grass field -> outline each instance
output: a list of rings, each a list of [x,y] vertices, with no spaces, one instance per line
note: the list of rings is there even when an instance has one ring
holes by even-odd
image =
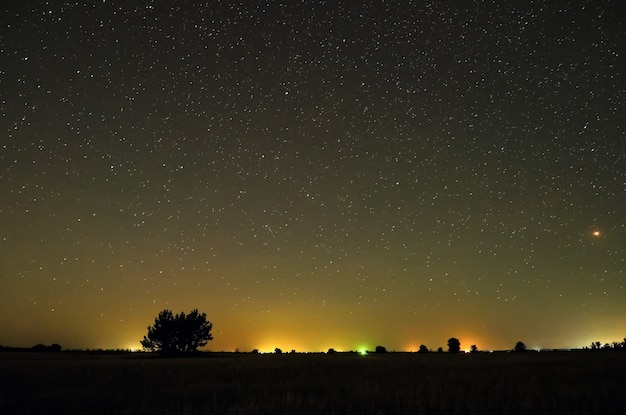
[[[156,358],[147,354],[95,355],[62,352],[58,353],[0,353],[0,414],[236,414],[249,413],[282,414],[332,413],[339,414],[505,414],[626,414],[626,352],[552,352],[530,353],[424,354],[392,353],[361,356],[354,354],[284,354],[280,355],[228,354],[210,354],[205,357],[183,358]]]

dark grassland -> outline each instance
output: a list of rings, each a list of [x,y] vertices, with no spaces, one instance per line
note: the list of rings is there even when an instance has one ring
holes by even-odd
[[[94,355],[63,352],[59,353],[0,353],[0,414],[230,414],[253,413],[282,414],[330,413],[345,414],[425,414],[438,413],[461,414],[536,414],[540,413],[585,414],[626,414],[626,352],[554,352],[451,354],[417,354],[393,353],[363,356],[352,354],[293,354],[271,355],[236,354],[209,354],[205,357],[181,358],[157,358],[148,354]]]

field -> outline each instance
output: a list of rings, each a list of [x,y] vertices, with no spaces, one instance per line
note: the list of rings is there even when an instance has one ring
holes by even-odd
[[[449,354],[426,354],[392,353],[361,356],[354,354],[284,354],[280,355],[228,354],[209,354],[205,357],[183,358],[156,358],[147,354],[95,355],[62,352],[58,353],[0,353],[0,414],[231,414],[254,413],[279,414],[333,413],[338,414],[486,414],[490,413],[523,414],[626,414],[626,352],[556,352]]]

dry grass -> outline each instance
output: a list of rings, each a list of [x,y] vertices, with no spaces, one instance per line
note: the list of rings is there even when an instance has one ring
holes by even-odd
[[[361,356],[350,354],[299,354],[265,355],[230,354],[193,358],[161,359],[142,354],[114,355],[0,353],[0,414],[139,414],[231,414],[254,413],[280,414],[325,413],[350,414],[484,414],[488,413],[527,414],[549,413],[586,414],[626,414],[626,353],[614,352],[604,353],[549,353],[448,355],[444,354],[388,354]]]

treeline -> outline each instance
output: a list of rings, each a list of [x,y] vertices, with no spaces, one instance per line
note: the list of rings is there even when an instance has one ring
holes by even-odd
[[[27,352],[59,352],[63,349],[61,345],[54,343],[56,344],[47,345],[41,344],[37,344],[29,348],[23,347],[16,347],[6,346],[0,345],[0,352],[10,352],[14,351]]]
[[[31,347],[16,347],[0,345],[0,352],[21,352],[54,353],[63,351],[66,352],[101,354],[115,354],[140,353],[129,349],[62,349],[61,345],[55,343],[50,345],[38,344]],[[591,352],[600,351],[626,351],[626,338],[620,342],[616,341],[602,344],[600,341],[592,342],[589,346],[585,346],[580,349],[571,349],[569,350],[587,351]],[[333,354],[337,353],[348,354],[353,354],[388,353],[386,347],[379,345],[373,350],[339,352],[332,348],[328,349],[327,354]],[[451,338],[448,342],[448,353],[461,353],[460,343],[457,338]],[[499,350],[499,352],[524,352],[528,351],[524,343],[520,341],[515,344],[515,347],[509,350]],[[443,353],[444,349],[440,347],[435,350],[429,349],[426,345],[421,345],[416,353]],[[471,345],[469,353],[474,353],[483,352],[475,345]],[[241,352],[237,349],[234,353],[238,354],[241,353],[258,354],[260,350],[256,349],[249,352]],[[284,352],[279,348],[275,348],[273,354],[281,354]],[[288,354],[302,353],[292,349]],[[543,349],[540,351],[553,351],[551,350]],[[218,352],[227,354],[230,352]],[[555,351],[565,351],[560,349]],[[207,352],[197,352],[202,354]]]
[[[621,342],[605,343],[603,346],[601,342],[593,342],[590,346],[586,346],[580,349],[540,349],[531,351],[543,351],[541,352],[553,351],[626,351],[626,338]],[[380,354],[389,353],[385,346],[377,345],[373,351],[367,350],[343,352],[338,352],[332,348],[328,349],[327,354],[344,353],[372,354],[370,353]],[[462,353],[460,341],[456,338],[450,338],[448,341],[448,348],[447,353]],[[514,352],[519,353],[530,352],[522,341],[518,341],[512,349],[504,350],[496,350],[496,352]],[[430,349],[422,343],[416,353],[422,354],[427,353],[444,353],[443,347],[439,347],[435,350]],[[477,345],[472,344],[468,353],[482,353],[483,351],[478,349]],[[281,349],[277,348],[274,351],[275,355],[283,353]],[[257,348],[250,353],[258,353]],[[297,353],[293,349],[290,353]],[[402,353],[412,353],[410,352],[399,352]]]
[[[620,350],[626,350],[626,337],[622,342],[618,342],[606,343],[603,346],[600,341],[592,342],[590,346],[587,346],[582,349],[587,350],[597,351]]]
[[[0,345],[0,353],[5,352],[16,352],[53,353],[60,352],[67,353],[90,354],[119,354],[138,353],[136,350],[126,349],[64,349],[58,344],[45,345],[41,344],[30,347],[17,347]]]

